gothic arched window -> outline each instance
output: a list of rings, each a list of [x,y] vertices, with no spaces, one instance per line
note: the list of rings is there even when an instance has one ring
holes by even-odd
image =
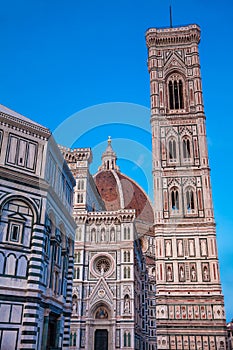
[[[81,241],[82,236],[82,232],[81,228],[78,228],[76,229],[75,238],[76,241]]]
[[[74,279],[80,279],[80,268],[78,267],[79,268],[75,268],[74,271]]]
[[[130,332],[124,332],[124,347],[130,347],[131,345],[131,336]]]
[[[179,193],[177,188],[173,188],[171,191],[171,209],[174,210],[179,210]]]
[[[126,240],[130,239],[130,228],[128,227],[124,227],[124,240]]]
[[[76,341],[77,338],[76,331],[73,336],[73,346],[76,346],[77,340]]]
[[[169,140],[168,144],[169,160],[172,161],[176,161],[177,156],[176,145],[176,141],[174,139],[170,139],[172,140]]]
[[[74,262],[76,263],[80,263],[81,258],[81,254],[79,250],[76,254],[75,252],[74,258]]]
[[[184,107],[183,88],[183,83],[181,79],[180,80],[178,76],[172,76],[169,81],[168,84],[169,105],[170,110],[181,109],[185,108]]]
[[[130,251],[124,251],[124,262],[130,262]]]
[[[83,194],[78,193],[77,196],[77,203],[83,203]]]
[[[183,157],[184,159],[188,159],[191,158],[191,153],[190,140],[188,138],[184,138],[182,143],[183,147]]]
[[[129,278],[130,278],[130,267],[124,267],[124,279]]]
[[[186,207],[189,212],[189,210],[193,210],[195,209],[194,198],[194,193],[192,189],[190,187],[188,190],[187,188],[186,195]]]

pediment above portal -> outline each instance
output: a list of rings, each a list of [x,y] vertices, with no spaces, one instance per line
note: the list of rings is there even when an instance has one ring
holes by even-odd
[[[90,306],[98,302],[106,302],[111,305],[113,304],[113,295],[107,283],[103,277],[100,277],[100,278],[96,285],[92,291],[90,295],[89,300]]]

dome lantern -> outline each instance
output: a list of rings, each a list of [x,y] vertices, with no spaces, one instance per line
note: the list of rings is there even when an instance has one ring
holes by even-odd
[[[116,164],[117,157],[115,152],[113,151],[111,143],[111,136],[108,136],[108,143],[107,147],[105,151],[102,155],[101,160],[102,158],[102,163],[100,167],[99,166],[98,171],[105,170],[114,170],[119,171],[119,167]]]

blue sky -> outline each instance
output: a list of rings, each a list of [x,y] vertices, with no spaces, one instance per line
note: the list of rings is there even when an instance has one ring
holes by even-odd
[[[232,0],[219,1],[213,0],[178,1],[156,0],[133,1],[125,0],[112,1],[48,0],[10,0],[1,3],[0,22],[1,49],[0,60],[0,103],[5,105],[53,130],[58,130],[68,141],[71,130],[62,131],[61,124],[71,116],[78,113],[78,117],[73,132],[77,131],[76,146],[82,147],[91,146],[94,154],[94,160],[91,170],[95,172],[100,162],[100,155],[105,147],[108,135],[112,135],[114,148],[118,153],[121,170],[139,182],[151,194],[150,155],[150,135],[148,131],[150,126],[147,111],[149,104],[149,78],[146,65],[147,53],[144,36],[147,28],[169,26],[169,4],[173,6],[173,25],[196,23],[200,25],[202,32],[200,48],[200,55],[209,151],[220,263],[222,281],[228,320],[233,317],[232,285],[233,281],[232,205],[233,191],[231,184],[232,164],[232,129],[233,125],[232,110],[232,69],[233,5]],[[121,122],[111,113],[119,108],[114,102],[121,102],[119,112]],[[103,126],[96,120],[101,120],[102,112],[110,117]],[[127,118],[135,117],[136,128]],[[84,127],[80,135],[79,128],[82,122]],[[102,109],[90,107],[102,104]],[[140,115],[141,107],[145,108]]]

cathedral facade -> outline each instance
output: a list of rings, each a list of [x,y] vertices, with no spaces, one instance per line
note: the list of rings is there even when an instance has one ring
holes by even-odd
[[[117,164],[117,158],[109,138],[99,169],[95,175],[90,175],[89,166],[92,160],[91,148],[70,149],[59,145],[59,151],[48,130],[2,107],[1,152],[1,224],[0,257],[3,263],[0,267],[1,310],[0,315],[0,348],[5,350],[14,349],[66,349],[111,350],[115,349],[162,350],[226,350],[226,324],[220,279],[210,178],[198,45],[200,40],[200,29],[196,24],[183,27],[148,29],[146,35],[151,101],[152,154],[152,169],[154,196],[154,205],[139,185],[121,172]]]

